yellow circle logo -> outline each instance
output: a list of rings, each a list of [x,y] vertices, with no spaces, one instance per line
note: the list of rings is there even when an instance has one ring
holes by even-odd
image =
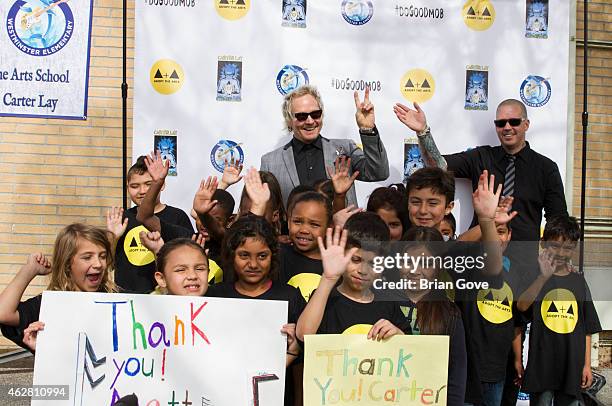
[[[367,335],[373,326],[369,324],[357,324],[345,329],[342,333],[342,334],[351,335]]]
[[[561,334],[565,334],[572,333],[576,326],[578,319],[578,305],[575,297],[572,292],[566,289],[555,289],[548,292],[544,297],[541,304],[541,313],[542,319],[546,327],[555,332]]]
[[[229,20],[236,20],[241,18],[245,16],[248,12],[250,8],[250,0],[214,0],[217,13],[222,17]]]
[[[477,31],[483,31],[488,29],[493,23],[495,19],[495,10],[490,0],[469,0],[463,5],[462,13],[465,24],[470,28]]]
[[[178,91],[182,86],[184,79],[184,73],[181,66],[173,60],[167,59],[157,60],[152,67],[150,73],[150,80],[153,87],[159,93],[166,95],[172,94]]]
[[[128,260],[132,265],[139,266],[147,265],[155,261],[155,257],[153,253],[141,244],[139,235],[141,231],[149,232],[143,225],[139,226],[131,229],[127,234],[124,241],[124,251]]]
[[[306,302],[308,302],[313,291],[318,287],[321,276],[317,274],[311,273],[302,273],[294,276],[289,280],[287,284],[299,289]]]
[[[513,294],[508,284],[504,282],[502,288],[498,289],[483,289],[478,292],[477,299],[477,306],[482,317],[493,324],[500,324],[512,319],[512,312]]]
[[[431,74],[423,69],[413,69],[404,74],[401,80],[400,89],[403,97],[412,102],[422,103],[427,101],[434,95],[435,89],[435,83]]]

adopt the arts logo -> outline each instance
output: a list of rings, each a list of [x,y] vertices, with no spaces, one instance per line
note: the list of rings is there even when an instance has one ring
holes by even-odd
[[[67,3],[70,0],[59,0],[55,2],[47,0],[16,0],[8,11],[6,23],[7,33],[12,43],[21,51],[31,56],[46,56],[51,55],[59,51],[67,45],[72,36],[74,28],[74,17],[72,11]]]
[[[285,95],[294,90],[298,88],[309,83],[309,78],[306,70],[296,65],[285,65],[278,73],[276,79],[276,85],[278,90],[281,94]]]
[[[566,289],[553,289],[546,294],[542,300],[540,309],[542,320],[547,328],[559,334],[567,334],[573,332],[578,321],[578,306],[576,298],[572,292]]]
[[[467,0],[462,9],[462,14],[465,24],[470,28],[477,31],[483,31],[488,29],[493,23],[495,19],[495,10],[491,0]]]
[[[372,2],[369,0],[343,0],[341,6],[341,12],[344,20],[350,24],[355,25],[361,25],[365,24],[370,21],[373,15],[374,8]]]
[[[520,95],[523,102],[530,107],[540,107],[548,103],[551,96],[551,86],[548,79],[535,75],[529,75],[522,83],[520,87]]]
[[[184,81],[184,73],[182,68],[176,61],[169,59],[161,59],[154,63],[150,71],[150,82],[154,89],[161,94],[168,95],[175,93],[181,88]]]
[[[244,17],[248,12],[250,8],[250,4],[251,0],[213,0],[215,4],[215,8],[218,14],[223,18],[230,20],[237,20]]]
[[[435,82],[433,76],[426,70],[417,68],[410,70],[403,75],[400,81],[400,90],[404,98],[412,102],[422,103],[428,101],[435,94]]]
[[[231,162],[243,164],[244,160],[244,153],[241,147],[242,143],[237,143],[233,140],[223,139],[218,141],[212,149],[210,155],[211,163],[216,170],[222,173],[225,167],[226,162]]]

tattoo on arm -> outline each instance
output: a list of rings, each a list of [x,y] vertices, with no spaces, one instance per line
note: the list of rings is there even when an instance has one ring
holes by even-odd
[[[427,167],[437,167],[446,170],[447,168],[447,162],[441,154],[436,145],[432,135],[430,131],[422,136],[418,136],[418,141],[423,158]]]

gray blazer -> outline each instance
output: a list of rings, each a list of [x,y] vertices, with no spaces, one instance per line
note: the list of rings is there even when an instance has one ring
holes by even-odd
[[[333,168],[336,158],[340,155],[345,155],[351,158],[351,172],[359,171],[358,180],[369,182],[386,180],[389,176],[389,164],[385,148],[376,130],[374,135],[360,134],[363,147],[363,150],[357,147],[353,141],[348,139],[328,139],[321,136],[325,166]],[[291,141],[283,146],[262,156],[260,170],[271,172],[277,179],[280,185],[283,197],[283,201],[286,207],[288,195],[294,187],[300,184],[295,164]],[[354,186],[347,192],[347,204],[353,204],[357,206],[357,200]]]

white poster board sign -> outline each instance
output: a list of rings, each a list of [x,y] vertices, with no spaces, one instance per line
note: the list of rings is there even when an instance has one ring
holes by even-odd
[[[53,405],[111,405],[120,397],[133,393],[138,396],[140,405],[188,404],[214,406],[255,405],[253,395],[257,393],[261,405],[283,405],[286,341],[280,330],[287,317],[287,302],[195,297],[58,292],[45,291],[39,320],[45,322],[45,329],[39,335],[35,360],[34,385],[68,385],[69,400],[53,401]],[[50,400],[33,400],[32,405],[47,405]]]

